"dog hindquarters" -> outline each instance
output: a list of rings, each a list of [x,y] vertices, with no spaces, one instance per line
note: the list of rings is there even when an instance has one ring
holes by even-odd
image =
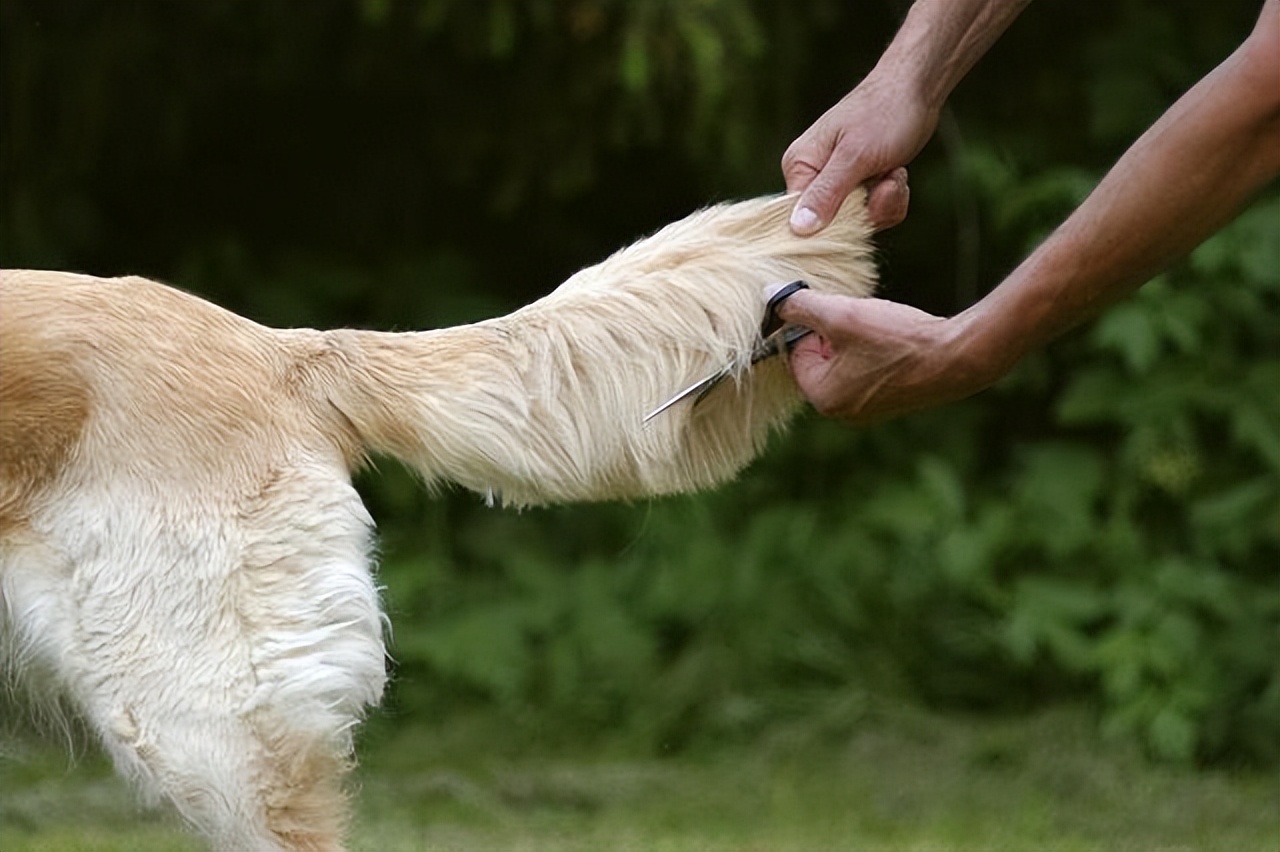
[[[27,651],[33,665],[43,662],[104,744],[119,770],[149,798],[168,800],[215,849],[340,849],[346,808],[341,779],[350,759],[350,734],[365,705],[378,700],[384,677],[381,615],[367,563],[369,520],[343,472],[303,466],[274,471],[266,485],[238,504],[165,489],[162,497],[149,498],[141,488],[112,487],[109,494],[82,490],[59,505],[61,523],[45,523],[41,547],[27,547],[22,562],[5,557],[5,604],[10,618],[21,617],[41,642]],[[30,564],[35,553],[61,554],[47,565]]]
[[[370,567],[372,522],[344,470],[319,461],[300,460],[278,469],[242,511],[241,531],[247,542],[237,580],[244,628],[256,687],[240,711],[251,722],[267,756],[269,775],[261,790],[272,832],[299,849],[326,848],[310,839],[315,832],[340,837],[347,812],[340,782],[351,760],[353,728],[368,707],[379,702],[385,680],[385,653],[382,638],[383,618]]]

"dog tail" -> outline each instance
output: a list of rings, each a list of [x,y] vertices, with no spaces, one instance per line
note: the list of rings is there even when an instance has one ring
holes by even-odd
[[[699,489],[729,479],[758,454],[769,434],[793,416],[801,399],[781,357],[750,365],[751,350],[758,338],[766,285],[802,279],[816,290],[865,296],[874,288],[875,272],[862,195],[850,198],[834,222],[816,237],[794,237],[787,223],[794,197],[776,196],[706,208],[576,274],[547,296],[507,316],[466,326],[404,334],[344,330],[327,333],[340,365],[327,391],[328,400],[350,421],[366,450],[399,458],[430,482],[453,481],[497,501],[518,505],[641,497]],[[729,363],[733,374],[696,406],[684,401],[647,422],[644,416],[680,390]]]

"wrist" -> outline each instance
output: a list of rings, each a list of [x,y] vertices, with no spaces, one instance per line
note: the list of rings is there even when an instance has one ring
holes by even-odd
[[[980,391],[994,384],[1010,372],[1026,353],[1030,347],[1011,318],[999,315],[981,302],[946,320],[947,358],[955,365],[956,381],[961,382],[970,393]]]
[[[883,54],[865,79],[878,87],[893,92],[900,103],[915,105],[936,117],[941,111],[954,85],[942,72],[939,55],[931,51],[927,29],[922,26],[909,31],[905,29]]]
[[[931,111],[939,113],[954,89],[973,66],[1008,27],[1030,0],[915,0],[894,40],[883,54],[877,70],[891,78],[896,76],[909,82],[913,96]]]

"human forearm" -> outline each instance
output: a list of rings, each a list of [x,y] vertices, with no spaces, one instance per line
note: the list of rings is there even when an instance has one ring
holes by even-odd
[[[900,80],[911,88],[913,94],[935,111],[939,110],[953,89],[1008,27],[1031,0],[917,0],[911,7],[897,35],[869,76],[880,76]]]
[[[1022,356],[1091,316],[1143,284],[1154,273],[1184,255],[1228,221],[1258,189],[1280,173],[1280,0],[1268,0],[1254,33],[1240,49],[1191,90],[1133,145],[1074,214],[996,289],[974,307],[955,318],[958,343],[995,378]]]
[[[1280,0],[1267,0],[1253,33],[1231,57],[1189,92],[1126,153],[1080,208],[999,286],[975,306],[947,320],[895,302],[876,299],[857,300],[804,290],[778,308],[782,319],[817,331],[797,343],[791,355],[791,369],[804,393],[823,414],[867,423],[968,396],[993,383],[1024,355],[1138,287],[1155,272],[1185,254],[1231,218],[1257,190],[1280,173]]]

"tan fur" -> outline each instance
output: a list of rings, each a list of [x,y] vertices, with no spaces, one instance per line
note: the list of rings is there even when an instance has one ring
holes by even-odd
[[[853,199],[823,236],[796,239],[785,224],[793,200],[777,196],[703,210],[577,274],[548,296],[508,316],[462,327],[404,334],[269,329],[158,282],[35,271],[0,272],[0,643],[13,673],[45,668],[88,719],[124,774],[175,805],[215,846],[311,850],[339,848],[344,809],[340,779],[350,759],[350,729],[382,689],[380,615],[368,565],[368,519],[348,479],[368,452],[395,455],[431,482],[450,481],[513,504],[642,497],[706,487],[734,475],[801,401],[781,358],[749,367],[768,284],[803,278],[816,289],[866,295],[874,279],[861,196]],[[695,408],[687,401],[645,424],[644,415],[687,384],[731,361],[736,375]]]
[[[407,335],[335,331],[328,339],[341,352],[344,386],[333,389],[331,400],[352,419],[367,446],[406,459],[429,479],[448,479],[515,504],[624,498],[685,491],[714,484],[733,475],[758,452],[767,434],[793,414],[800,399],[780,358],[746,369],[763,311],[763,286],[803,278],[816,289],[866,296],[874,282],[866,222],[858,195],[821,236],[801,240],[788,230],[789,198],[763,199],[703,210],[573,276],[552,294],[509,316],[471,326]],[[741,369],[736,380],[719,389],[697,408],[684,404],[646,424],[643,417],[673,393],[730,361]]]
[[[88,415],[88,392],[72,357],[65,352],[49,351],[45,330],[6,301],[0,311],[0,536],[13,531],[25,518],[29,502],[49,487],[76,445]]]

